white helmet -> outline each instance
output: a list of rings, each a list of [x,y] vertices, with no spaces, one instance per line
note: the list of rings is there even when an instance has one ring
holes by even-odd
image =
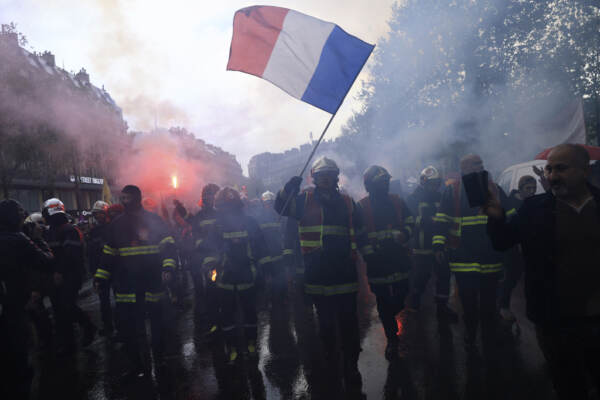
[[[44,223],[42,213],[40,212],[33,212],[25,219],[25,223],[35,223],[42,224]]]
[[[276,196],[275,195],[275,194],[270,191],[265,191],[261,196],[261,200],[264,202],[271,201],[275,201]]]
[[[62,201],[56,198],[52,198],[45,201],[42,208],[42,214],[44,217],[48,216],[52,216],[60,213],[65,214],[65,207]]]
[[[423,183],[430,180],[436,179],[440,179],[440,175],[438,171],[435,167],[430,165],[423,169],[420,174],[420,182]]]
[[[103,201],[99,200],[95,202],[92,208],[92,212],[97,211],[107,212],[109,206],[108,203],[107,203]]]
[[[325,172],[333,172],[339,175],[339,169],[335,161],[323,156],[315,161],[312,167],[311,172],[311,177],[318,173]]]

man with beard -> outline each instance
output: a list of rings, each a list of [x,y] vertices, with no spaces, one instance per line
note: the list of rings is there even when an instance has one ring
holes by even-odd
[[[521,244],[525,263],[525,291],[528,318],[535,324],[538,341],[549,366],[554,385],[560,399],[588,399],[588,392],[586,374],[590,375],[598,391],[600,387],[600,245],[600,191],[586,182],[590,174],[589,155],[583,146],[564,144],[556,147],[549,154],[545,172],[550,188],[549,192],[526,199],[516,215],[508,219],[498,198],[492,194],[483,211],[489,216],[487,230],[494,247],[498,250],[506,250],[517,244]]]

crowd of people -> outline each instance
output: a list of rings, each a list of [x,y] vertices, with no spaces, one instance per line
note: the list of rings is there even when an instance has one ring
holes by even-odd
[[[96,202],[92,210],[94,226],[85,233],[71,223],[60,199],[47,199],[40,213],[28,215],[16,200],[0,201],[0,278],[2,284],[0,328],[5,393],[19,393],[15,398],[27,398],[32,372],[28,362],[30,324],[34,325],[39,346],[65,356],[77,352],[74,325],[80,325],[80,347],[90,346],[98,333],[121,344],[129,363],[128,379],[146,375],[149,367],[139,353],[145,342],[145,319],[150,319],[150,346],[155,367],[164,362],[166,337],[166,305],[181,302],[186,293],[181,277],[189,272],[194,283],[194,312],[203,335],[222,337],[224,359],[233,364],[242,359],[258,360],[257,333],[257,302],[265,302],[285,313],[285,299],[314,314],[332,391],[344,398],[362,398],[362,378],[357,365],[361,349],[357,308],[360,264],[366,265],[366,275],[387,340],[384,357],[391,361],[399,357],[397,315],[402,311],[419,312],[428,281],[435,275],[434,299],[439,323],[458,323],[458,314],[449,304],[452,275],[455,279],[465,328],[464,341],[466,352],[479,352],[477,331],[481,332],[481,351],[492,352],[498,345],[498,320],[514,321],[510,295],[524,274],[528,318],[535,324],[539,345],[546,359],[559,398],[587,398],[587,372],[599,384],[600,294],[597,237],[600,233],[600,192],[589,183],[589,154],[581,146],[560,145],[550,153],[544,176],[545,194],[535,195],[538,183],[533,175],[520,178],[517,189],[507,195],[490,179],[487,202],[481,207],[470,207],[461,177],[445,177],[432,165],[422,170],[418,187],[406,199],[390,192],[390,172],[378,165],[370,166],[363,175],[367,196],[357,202],[338,188],[339,169],[334,160],[323,157],[314,162],[310,174],[312,183],[301,190],[303,178],[294,176],[278,193],[265,192],[260,199],[248,200],[233,188],[207,184],[202,191],[201,211],[192,216],[181,203],[175,201],[175,227],[144,207],[141,189],[130,184],[121,189],[119,205]],[[85,276],[86,264],[93,275],[93,285],[100,299],[101,331],[77,305],[78,294]],[[460,171],[463,175],[484,171],[483,161],[476,154],[461,158]],[[49,317],[43,302],[47,296],[51,301],[53,322]]]

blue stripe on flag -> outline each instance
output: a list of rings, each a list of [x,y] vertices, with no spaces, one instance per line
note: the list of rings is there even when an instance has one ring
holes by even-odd
[[[330,113],[336,112],[355,79],[375,46],[367,43],[347,33],[336,25],[329,36],[325,44],[316,69],[301,100],[326,111]]]

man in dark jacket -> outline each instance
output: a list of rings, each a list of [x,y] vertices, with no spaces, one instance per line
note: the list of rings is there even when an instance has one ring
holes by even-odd
[[[554,384],[560,399],[587,399],[586,373],[590,373],[598,390],[600,380],[600,245],[600,191],[585,183],[589,173],[589,155],[584,148],[576,145],[564,144],[553,149],[549,156],[545,171],[552,191],[526,199],[516,215],[507,220],[503,209],[495,195],[482,210],[489,216],[487,230],[496,250],[506,250],[518,244],[522,246],[525,263],[525,292],[527,303],[527,316],[535,324],[539,344],[549,365]]]
[[[20,204],[14,200],[2,200],[0,204],[0,258],[0,348],[0,372],[2,379],[0,386],[0,398],[7,399],[29,399],[30,383],[33,375],[28,363],[28,336],[29,330],[27,315],[25,309],[27,303],[35,300],[28,280],[29,276],[28,272],[32,269],[40,271],[50,270],[53,257],[48,245],[39,237],[33,241],[21,232],[26,214]]]
[[[522,253],[518,245],[505,254],[505,273],[504,280],[500,283],[499,297],[499,301],[500,314],[502,318],[508,321],[513,321],[516,319],[510,308],[510,302],[512,293],[522,275],[523,269],[523,260]],[[524,175],[519,180],[518,185],[518,189],[512,191],[508,198],[508,208],[518,210],[526,199],[536,194],[537,186],[537,181],[532,175]]]
[[[54,262],[54,276],[55,290],[51,297],[55,317],[57,337],[61,346],[58,352],[67,355],[73,353],[75,349],[73,323],[77,323],[83,331],[81,343],[84,347],[92,343],[97,329],[93,324],[89,316],[77,304],[78,296],[82,283],[84,272],[84,249],[83,234],[74,225],[70,224],[66,214],[64,205],[59,199],[53,198],[45,202],[41,213],[49,227],[47,234],[48,243],[55,257]]]

